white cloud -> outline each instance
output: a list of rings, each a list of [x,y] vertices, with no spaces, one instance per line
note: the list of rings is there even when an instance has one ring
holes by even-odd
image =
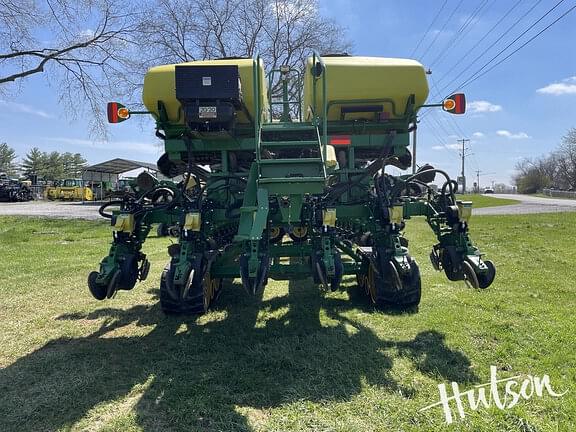
[[[22,104],[14,102],[9,102],[4,100],[0,100],[0,106],[5,107],[9,111],[17,113],[21,113],[34,115],[45,118],[53,118],[53,116],[44,111],[25,104]]]
[[[471,135],[474,137],[478,138],[482,138],[486,135],[484,133],[480,132],[475,132]]]
[[[457,144],[448,144],[446,145],[440,145],[432,146],[432,149],[435,150],[442,150],[459,149],[461,145]]]
[[[553,83],[539,89],[536,89],[537,93],[553,95],[557,96],[559,95],[572,94],[576,94],[576,75],[562,80],[562,82]]]
[[[114,150],[127,150],[153,154],[157,154],[159,147],[152,143],[146,143],[134,141],[108,141],[96,140],[96,141],[81,139],[53,137],[55,138],[47,138],[48,141],[61,143],[77,147],[86,147],[95,149]]]
[[[502,110],[502,106],[495,104],[488,101],[480,100],[478,101],[474,101],[467,103],[467,107],[471,112],[476,113],[493,112],[497,112]]]
[[[513,133],[507,130],[498,130],[496,133],[497,135],[511,139],[527,139],[531,138],[529,135],[524,132]]]

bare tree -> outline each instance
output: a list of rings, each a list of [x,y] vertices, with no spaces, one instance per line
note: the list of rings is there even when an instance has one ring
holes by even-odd
[[[60,98],[69,113],[77,115],[82,112],[93,113],[91,126],[96,129],[103,130],[103,103],[118,85],[119,77],[126,73],[127,54],[134,43],[137,15],[123,4],[120,9],[113,0],[0,0],[0,92],[6,94],[18,89],[24,79],[34,75],[46,73],[50,81],[58,85]]]
[[[558,180],[562,189],[572,190],[576,190],[576,128],[571,128],[562,139],[561,144],[557,152],[555,153],[557,161],[558,171]]]
[[[61,102],[70,116],[89,112],[92,131],[104,133],[104,104],[113,98],[121,98],[129,101],[139,99],[144,74],[149,67],[161,64],[235,56],[250,57],[257,51],[261,54],[268,69],[286,65],[301,69],[305,57],[314,49],[323,52],[341,52],[350,48],[344,37],[344,29],[332,21],[322,17],[316,0],[145,0],[141,1],[89,0],[0,0],[0,94],[18,90],[28,77],[44,73],[58,87]],[[278,94],[279,87],[276,83],[273,87],[273,94]]]
[[[305,58],[314,50],[324,53],[341,53],[350,49],[351,45],[345,38],[345,30],[334,22],[321,16],[317,0],[162,0],[148,3],[140,29],[142,36],[139,41],[146,55],[140,57],[137,69],[141,75],[152,65],[228,57],[251,57],[258,52],[262,57],[268,70],[285,65],[301,71]],[[271,90],[273,95],[278,95],[282,89],[277,79]],[[140,90],[137,85],[130,87],[130,91]]]
[[[520,192],[533,193],[545,187],[551,186],[558,189],[567,190],[576,190],[576,128],[571,128],[564,137],[562,137],[561,143],[557,150],[546,156],[535,159],[525,159],[519,162],[516,167],[518,174],[514,177]]]

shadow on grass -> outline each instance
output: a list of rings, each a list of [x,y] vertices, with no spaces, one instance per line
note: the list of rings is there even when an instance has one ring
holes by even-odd
[[[227,287],[219,301],[220,308],[213,314],[203,318],[164,316],[158,306],[135,306],[127,310],[103,308],[86,315],[76,313],[58,317],[64,320],[104,320],[100,328],[90,336],[73,339],[60,338],[52,341],[0,371],[0,429],[6,431],[67,429],[91,412],[92,419],[134,412],[136,423],[145,430],[251,430],[248,419],[256,409],[274,408],[294,401],[346,401],[360,393],[363,380],[410,399],[416,391],[395,381],[391,376],[392,358],[386,352],[391,349],[412,360],[421,372],[462,383],[476,381],[466,356],[445,346],[443,334],[433,331],[420,332],[413,340],[398,342],[382,340],[370,329],[345,317],[343,313],[359,306],[353,302],[323,297],[309,281],[294,281],[289,284],[288,295],[260,302],[247,297],[240,286]],[[331,326],[320,323],[320,312],[337,321]],[[143,336],[132,336],[137,331],[126,326],[151,327],[142,330]],[[102,405],[122,400],[120,404]]]

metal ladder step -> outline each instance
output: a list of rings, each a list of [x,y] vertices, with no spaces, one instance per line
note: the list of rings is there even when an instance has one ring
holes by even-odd
[[[261,146],[266,148],[275,147],[285,148],[300,147],[319,148],[319,144],[318,141],[262,141]]]
[[[296,131],[309,131],[316,130],[316,126],[310,123],[279,122],[280,123],[270,123],[262,124],[261,127],[262,131]]]
[[[321,168],[322,159],[318,158],[300,158],[296,159],[261,159],[259,163],[262,165],[282,165],[303,164],[309,165],[312,164],[318,164]]]

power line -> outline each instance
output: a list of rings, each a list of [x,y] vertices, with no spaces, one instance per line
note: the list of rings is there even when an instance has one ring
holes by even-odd
[[[479,60],[509,33],[513,29],[529,14],[543,1],[541,0],[537,0],[530,8],[509,27],[493,42],[465,68],[451,81],[443,86],[440,90],[440,92],[444,91],[444,90],[455,82]]]
[[[478,76],[471,80],[463,84],[458,88],[463,88],[467,86],[481,77],[485,75],[499,65],[505,61],[521,49],[523,48],[555,24],[562,19],[576,8],[576,4],[563,14],[523,44],[517,48],[504,58]]]
[[[486,33],[485,33],[483,37],[478,40],[474,45],[447,70],[451,71],[465,59],[467,58],[469,54],[479,46],[488,36],[492,34],[493,30],[498,27],[519,4],[525,0],[518,0]],[[447,72],[438,80],[438,86],[450,74]]]
[[[425,39],[433,26],[437,20],[447,3],[447,0],[444,0],[444,1],[434,18],[421,38],[414,49],[412,51],[409,57],[412,58],[418,50],[422,43]]]
[[[430,130],[437,140],[440,145],[446,150],[448,151],[448,155],[451,156],[454,160],[459,161],[459,156],[458,158],[457,151],[455,155],[455,150],[447,146],[446,141],[443,139],[434,125],[428,121],[426,121],[426,123],[430,128]]]
[[[435,43],[439,36],[444,30],[454,15],[460,7],[464,0],[460,0],[456,7],[454,8],[452,12],[444,23],[441,29],[438,31],[426,50],[424,52],[420,58],[421,59],[423,59],[426,55],[430,49]]]
[[[427,67],[431,68],[436,64],[437,64],[439,60],[443,58],[451,51],[448,51],[456,45],[459,42],[463,39],[464,35],[470,31],[473,27],[475,23],[471,24],[474,20],[487,5],[490,0],[482,0],[481,2],[453,36],[447,44],[440,51],[436,57]],[[470,27],[466,32],[469,25]]]
[[[457,89],[460,89],[474,81],[478,78],[484,74],[475,77],[497,58],[529,31],[537,24],[541,21],[547,16],[562,3],[566,0],[560,0],[550,9],[542,16],[525,30],[504,48],[501,50],[472,75],[465,81],[458,86],[457,85]],[[521,46],[510,55],[506,57],[503,61],[509,57],[550,27],[566,15],[573,9],[576,8],[576,4],[564,14],[540,32],[534,37]],[[497,63],[500,64],[501,62]]]

